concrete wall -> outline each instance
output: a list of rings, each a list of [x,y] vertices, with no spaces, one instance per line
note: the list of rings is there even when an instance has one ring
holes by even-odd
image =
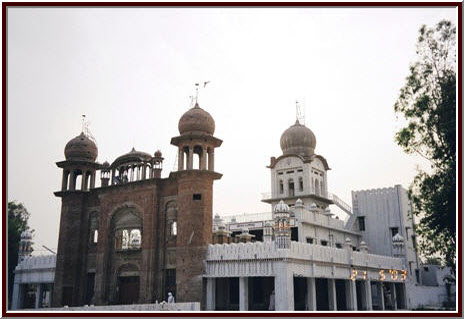
[[[192,302],[190,303],[177,303],[169,304],[165,303],[145,304],[122,305],[104,306],[94,306],[72,307],[54,308],[38,309],[34,309],[34,311],[99,311],[114,311],[118,312],[125,311],[200,311],[200,302]]]
[[[409,305],[410,309],[414,309],[428,307],[441,307],[444,300],[446,300],[446,290],[445,286],[437,286],[433,287],[429,286],[409,285],[408,287]]]
[[[358,191],[352,191],[353,212],[355,216],[365,216],[365,231],[360,231],[363,239],[368,245],[370,252],[381,255],[393,256],[392,237],[391,227],[397,227],[399,232],[405,239],[405,245],[408,262],[408,270],[415,279],[415,271],[418,266],[418,260],[416,251],[413,245],[413,237],[414,239],[412,208],[407,196],[407,192],[400,184],[393,187]],[[354,230],[359,230],[357,220],[354,226]],[[412,269],[409,269],[409,261],[411,263]]]

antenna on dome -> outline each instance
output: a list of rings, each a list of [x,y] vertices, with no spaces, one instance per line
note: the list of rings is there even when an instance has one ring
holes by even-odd
[[[195,83],[196,93],[195,100],[195,104],[198,104],[198,97],[199,87],[199,83]]]
[[[85,119],[86,115],[84,113],[82,116],[82,119],[81,132],[84,133],[85,127]]]
[[[296,119],[300,124],[305,125],[305,111],[304,107],[301,106],[298,100],[295,102],[296,106]]]
[[[86,116],[84,113],[82,116],[82,133],[90,139],[97,145],[97,143],[94,137],[91,133],[89,128],[90,122],[86,120]]]

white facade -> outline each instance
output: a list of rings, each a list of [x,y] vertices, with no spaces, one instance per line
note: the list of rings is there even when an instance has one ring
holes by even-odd
[[[15,269],[15,274],[12,299],[12,309],[37,308],[50,307],[55,274],[56,260],[56,255],[50,255],[46,256],[27,256],[22,259]]]
[[[353,224],[353,228],[361,233],[363,240],[369,244],[372,253],[388,256],[393,256],[392,239],[397,232],[405,239],[405,243],[408,266],[408,270],[412,275],[417,283],[419,262],[416,247],[415,237],[413,208],[411,202],[409,201],[407,192],[400,184],[393,187],[358,191],[352,191],[353,213],[356,218],[356,223]],[[360,230],[360,218],[364,219],[364,229]]]

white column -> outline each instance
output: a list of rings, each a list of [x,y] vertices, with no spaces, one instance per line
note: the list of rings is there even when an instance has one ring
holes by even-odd
[[[315,278],[307,278],[307,302],[306,300],[307,306],[307,310],[311,311],[315,311],[317,310],[316,291]]]
[[[216,279],[214,278],[207,278],[207,288],[206,295],[207,293],[206,302],[206,310],[215,310],[215,306],[216,288]]]
[[[248,309],[248,277],[240,277],[239,280],[239,310],[242,311],[247,311]]]
[[[37,285],[35,299],[35,307],[37,310],[40,306],[40,302],[42,289],[42,286],[39,282]]]
[[[352,280],[348,280],[344,283],[346,283],[346,291],[347,305],[349,310],[358,310],[357,307],[357,303],[356,286],[356,282]]]
[[[329,310],[333,310],[335,311],[337,310],[336,291],[335,279],[328,279],[328,294]]]
[[[382,282],[378,282],[377,284],[378,290],[378,294],[380,297],[380,304],[381,310],[385,310],[384,293],[383,284]]]
[[[20,297],[20,284],[18,283],[14,283],[13,289],[12,300],[11,308],[12,310],[19,309],[21,308]]]
[[[366,304],[365,302],[366,308],[367,310],[371,310],[373,309],[372,304],[372,295],[371,286],[371,282],[370,280],[366,280],[364,283],[365,292]]]
[[[282,269],[282,271],[277,271],[275,278],[275,311],[294,311],[294,298],[293,277],[293,273],[288,272],[286,263],[285,265],[281,265],[276,269]]]
[[[393,309],[396,310],[397,310],[397,303],[396,288],[394,283],[390,283],[392,292],[392,297]]]

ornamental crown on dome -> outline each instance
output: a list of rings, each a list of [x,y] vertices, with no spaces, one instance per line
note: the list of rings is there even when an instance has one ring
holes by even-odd
[[[393,235],[392,241],[396,243],[403,242],[404,242],[404,240],[403,236],[401,236],[398,232],[394,237]]]
[[[279,200],[281,201],[274,207],[274,213],[288,213],[289,211],[289,207],[283,200]]]

